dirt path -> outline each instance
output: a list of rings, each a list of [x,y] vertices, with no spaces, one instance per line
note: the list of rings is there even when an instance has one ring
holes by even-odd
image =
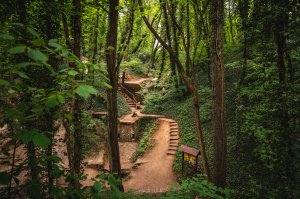
[[[173,171],[172,167],[175,156],[167,155],[169,142],[169,134],[170,128],[168,119],[160,119],[158,128],[154,134],[155,146],[143,156],[137,160],[137,163],[143,164],[134,170],[130,173],[130,179],[124,183],[125,190],[127,191],[131,189],[140,193],[144,192],[153,193],[164,192],[169,189],[169,184],[176,181]]]

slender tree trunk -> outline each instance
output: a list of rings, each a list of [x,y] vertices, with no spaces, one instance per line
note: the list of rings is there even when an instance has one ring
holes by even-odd
[[[75,97],[73,112],[73,121],[74,131],[73,135],[74,137],[73,156],[72,169],[73,169],[72,173],[76,178],[76,179],[73,184],[73,185],[76,189],[80,189],[80,184],[79,180],[81,173],[82,150],[82,139],[83,129],[81,121],[82,119],[82,107],[83,101],[77,94]],[[81,0],[73,0],[74,13],[73,18],[73,52],[79,59],[81,55],[81,47],[80,43],[81,39]],[[77,78],[81,79],[81,76]]]
[[[230,26],[230,32],[232,43],[235,43],[233,31],[233,27],[232,16],[233,4],[234,3],[230,0],[229,3],[228,13]]]
[[[148,68],[148,70],[146,76],[149,77],[150,70],[154,68],[156,58],[156,54],[158,50],[158,41],[157,43],[155,38],[154,38],[152,51],[151,55],[152,53],[151,58],[151,62],[149,63],[151,63]]]
[[[134,21],[134,4],[130,7],[128,22],[127,21],[127,26],[123,34],[121,35],[123,36],[120,43],[121,43],[120,47],[119,52],[117,63],[117,70],[119,70],[120,65],[124,56],[124,54],[128,48],[129,46],[133,31]],[[133,4],[135,3],[135,0],[132,0],[132,2]]]
[[[175,24],[174,22],[170,24],[172,24],[173,41],[172,43],[174,44],[175,54],[178,58],[179,52],[179,46],[177,34],[177,29]],[[174,72],[173,76],[174,80],[173,81],[175,82],[175,86],[177,89],[179,85],[179,81],[181,84],[181,80],[178,80],[177,78],[176,67],[176,63],[174,63],[174,70],[173,68]],[[171,5],[171,8],[169,10],[171,15],[175,15],[176,10],[176,6],[174,2],[173,1],[173,0],[170,1]],[[174,60],[171,61],[175,62]]]
[[[224,4],[224,0],[212,0],[212,31],[213,35],[212,42],[212,53],[211,60],[212,66],[212,90],[213,94],[212,103],[212,110],[213,114],[212,118],[214,137],[214,165],[213,180],[215,185],[223,187],[226,185],[226,163],[227,141],[227,136],[226,134],[224,112],[225,114],[224,99],[224,72],[223,49],[223,24]]]
[[[279,117],[280,123],[280,129],[282,138],[286,141],[284,142],[285,146],[285,150],[283,162],[285,162],[285,172],[287,183],[289,198],[294,198],[293,186],[294,178],[294,170],[293,165],[290,165],[293,156],[293,151],[291,147],[292,141],[292,137],[293,131],[290,126],[290,117],[288,108],[288,104],[286,94],[287,88],[288,90],[286,79],[286,68],[285,64],[284,55],[286,51],[286,41],[285,32],[287,32],[288,27],[287,27],[289,19],[288,12],[287,8],[288,8],[287,2],[283,0],[275,0],[276,10],[276,18],[275,25],[276,29],[275,34],[275,42],[277,46],[277,64],[278,70],[279,86],[278,93],[280,97],[280,104],[279,111],[280,119]]]
[[[117,85],[118,77],[116,65],[116,54],[117,42],[118,20],[118,10],[116,9],[119,4],[119,0],[109,0],[109,27],[107,35],[107,41],[106,58],[108,71],[109,81],[112,88],[107,90],[107,99],[108,121],[108,140],[110,156],[109,155],[110,168],[110,172],[114,173],[118,178],[121,178],[121,168],[119,151],[118,140],[118,121],[117,98]],[[121,191],[124,188],[121,186]]]
[[[160,80],[162,76],[164,69],[166,58],[166,53],[165,49],[162,49],[162,58],[161,62],[160,71],[158,79]]]
[[[98,44],[98,35],[99,29],[98,31],[99,25],[99,8],[97,11],[95,26],[94,33],[94,39],[93,43],[94,47],[93,50],[92,63],[94,63],[95,65],[96,61],[97,50]]]
[[[190,9],[189,0],[187,0],[186,5],[186,41],[187,39],[186,46],[186,71],[188,76],[191,76],[191,72],[190,59],[189,61],[190,57]]]
[[[166,34],[166,38],[169,46],[172,47],[173,45],[171,34],[171,32],[169,20],[167,6],[167,4],[165,0],[160,0],[161,5],[163,13],[165,30]],[[176,65],[172,57],[169,57],[171,68],[171,75],[172,79],[175,83],[175,86],[178,87],[178,83],[176,71]]]
[[[67,47],[71,49],[72,48],[71,46],[70,35],[69,30],[68,23],[64,8],[65,7],[64,2],[64,0],[59,0],[60,6],[61,4],[62,14],[61,12],[63,26],[65,37]]]
[[[27,0],[17,0],[16,3],[17,9],[18,7],[17,12],[20,23],[25,24],[27,23],[27,17],[26,6]]]

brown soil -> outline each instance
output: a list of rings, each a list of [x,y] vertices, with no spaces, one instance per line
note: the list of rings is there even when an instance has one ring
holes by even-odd
[[[167,155],[169,140],[169,122],[164,119],[159,119],[159,124],[158,128],[154,134],[155,146],[142,157],[137,160],[137,163],[143,164],[134,170],[130,173],[130,179],[124,183],[125,191],[132,190],[136,191],[140,193],[144,192],[153,193],[164,192],[168,190],[170,183],[175,182],[176,180],[172,169],[172,165],[174,160],[174,156],[169,156]]]

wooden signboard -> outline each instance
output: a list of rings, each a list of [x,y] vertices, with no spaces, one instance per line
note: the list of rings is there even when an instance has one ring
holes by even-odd
[[[182,144],[180,148],[183,153],[182,154],[182,177],[184,173],[184,168],[187,167],[191,168],[193,172],[197,173],[198,161],[198,157],[200,153],[200,151],[194,148],[193,148],[183,145]]]

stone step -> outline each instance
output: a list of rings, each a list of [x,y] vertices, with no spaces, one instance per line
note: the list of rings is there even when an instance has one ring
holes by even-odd
[[[176,132],[177,134],[178,132],[178,130],[176,130],[172,129],[171,131],[170,129],[170,133]]]
[[[177,151],[177,147],[169,147],[168,150],[171,151]]]
[[[171,147],[175,147],[178,148],[178,144],[171,144],[170,143],[169,148]]]
[[[176,151],[169,151],[168,150],[167,155],[176,155]]]
[[[178,124],[176,123],[170,123],[170,126],[178,126]]]
[[[170,140],[171,141],[175,140],[179,140],[179,137],[170,137],[169,141]]]

